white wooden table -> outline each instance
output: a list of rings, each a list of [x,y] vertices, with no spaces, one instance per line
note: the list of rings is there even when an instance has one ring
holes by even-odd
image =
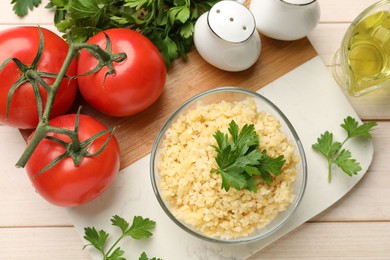
[[[390,89],[383,89],[360,98],[347,97],[363,120],[378,120],[378,125],[373,135],[375,150],[374,159],[366,175],[350,193],[333,206],[287,235],[256,254],[251,259],[390,259],[390,93]],[[77,234],[69,218],[65,209],[56,207],[49,204],[36,194],[23,169],[17,169],[13,166],[25,145],[17,129],[0,126],[0,259],[27,259],[31,260],[40,259],[90,259],[88,252],[81,250],[85,242]],[[364,9],[376,1],[372,0],[319,0],[321,7],[321,21],[317,28],[309,35],[309,39],[326,65],[330,67],[333,54],[338,48],[349,23]],[[14,15],[9,1],[0,1],[0,29],[23,24],[40,24],[52,29],[52,15],[43,6],[23,19],[19,19]]]

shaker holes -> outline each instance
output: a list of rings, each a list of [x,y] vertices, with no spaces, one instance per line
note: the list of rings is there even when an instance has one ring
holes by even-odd
[[[220,13],[220,10],[218,9],[217,8],[216,13]]]
[[[247,27],[245,26],[244,25],[242,29],[244,30],[247,30]]]
[[[232,18],[231,16],[230,21],[233,22],[234,20],[233,16]]]

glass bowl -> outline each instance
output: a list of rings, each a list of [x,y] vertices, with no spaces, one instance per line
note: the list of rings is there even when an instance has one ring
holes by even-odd
[[[299,206],[305,191],[307,180],[307,167],[305,153],[298,135],[289,121],[279,108],[269,100],[258,93],[245,89],[237,87],[220,87],[200,93],[186,101],[166,122],[158,134],[152,149],[150,161],[150,168],[151,180],[154,192],[161,207],[172,221],[183,230],[197,237],[209,242],[230,243],[241,243],[259,240],[266,237],[276,231],[286,223]],[[177,171],[185,175],[180,177],[174,182],[162,181],[159,170],[159,162],[163,157],[165,166],[170,165],[164,169],[174,169],[176,166],[166,163],[165,160],[170,161],[171,157],[166,155],[162,156],[167,136],[171,136],[169,129],[179,120],[196,108],[200,101],[203,105],[216,104],[223,101],[230,103],[238,101],[248,103],[256,107],[258,113],[263,111],[271,115],[279,121],[280,125],[280,131],[286,134],[287,138],[292,146],[294,147],[291,158],[298,158],[296,165],[296,178],[292,185],[292,200],[283,211],[278,212],[276,216],[267,224],[263,227],[257,228],[249,234],[239,235],[240,236],[211,235],[199,230],[191,221],[183,221],[183,216],[187,216],[181,212],[186,212],[188,207],[184,205],[173,214],[171,205],[165,197],[161,185],[164,185],[165,192],[167,192],[166,185],[172,185],[181,189],[180,194],[187,192],[186,185],[194,178],[202,175],[191,171]],[[229,200],[228,195],[224,193],[223,197],[218,197],[216,201],[209,203],[208,200],[215,197],[204,194],[200,195],[199,200],[195,203],[210,204],[209,208],[213,210],[214,205],[220,205],[222,202],[227,205],[227,208],[231,207],[230,202],[224,202]],[[211,159],[205,152],[211,150],[215,152],[210,145],[205,145],[203,150],[203,146],[194,153],[200,153],[199,162],[205,158],[215,161],[215,157]],[[236,209],[231,210],[222,214],[228,214],[239,211],[244,204],[232,201],[231,203],[236,203]],[[254,199],[253,203],[260,203],[259,201],[271,201],[271,210],[273,206],[272,201],[278,200],[275,196],[270,200],[263,200],[262,197]],[[188,192],[198,189],[203,190],[199,183],[189,187]],[[193,154],[186,155],[184,151],[181,148],[176,151],[184,158],[193,156]],[[251,225],[256,225],[263,221],[262,218],[257,217],[254,223],[249,223],[246,219],[245,221]],[[201,221],[208,220],[209,215],[200,215]],[[258,193],[263,194],[263,188],[258,186]],[[215,122],[222,122],[222,117],[215,119]],[[219,130],[227,134],[227,127]],[[218,217],[211,215],[212,223]],[[222,224],[217,221],[216,228],[218,229]],[[206,182],[201,185],[209,186],[213,185]],[[248,200],[245,205],[252,205],[250,199],[248,204]],[[212,135],[208,139],[216,141]],[[219,174],[215,173],[216,179],[220,178]],[[237,116],[241,117],[241,112],[237,112]],[[210,183],[216,184],[211,178]],[[178,200],[185,201],[185,197]],[[208,212],[207,208],[201,212]],[[232,186],[227,193],[233,190]],[[260,147],[262,138],[260,134]],[[217,184],[220,189],[222,184]],[[177,215],[183,215],[182,217],[177,217]],[[211,174],[212,170],[207,169]],[[274,181],[274,183],[279,183],[279,181]]]

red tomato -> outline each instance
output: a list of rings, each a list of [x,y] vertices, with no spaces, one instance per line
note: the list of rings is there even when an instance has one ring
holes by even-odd
[[[41,141],[26,165],[26,169],[29,177],[38,193],[51,203],[59,206],[68,207],[77,206],[92,200],[99,196],[113,181],[118,174],[120,163],[120,156],[118,143],[113,135],[103,152],[98,155],[90,157],[83,157],[80,164],[76,166],[71,157],[67,157],[62,160],[51,168],[36,176],[41,170],[56,158],[65,152],[66,149],[59,143],[46,139]],[[79,130],[79,138],[80,142],[84,141],[99,132],[107,128],[95,119],[85,115],[80,115]],[[50,121],[50,125],[67,129],[74,130],[76,115],[72,114],[56,117]],[[94,153],[100,149],[110,134],[107,133],[94,141],[88,149],[89,153]],[[49,135],[70,143],[70,137],[59,134],[49,133]],[[34,133],[33,132],[28,141],[29,142]]]
[[[22,74],[13,61],[0,71],[0,123],[19,128],[35,128],[39,120],[36,100],[31,83],[25,83],[19,88],[15,92],[11,102],[8,117],[6,119],[6,109],[8,92],[14,83],[19,79]],[[0,64],[4,62],[7,58],[16,58],[29,67],[35,58],[38,48],[40,35],[38,27],[16,27],[0,32]],[[43,72],[58,73],[67,54],[69,46],[62,38],[47,29],[41,28],[44,38],[44,49],[43,54],[38,64],[38,71]],[[61,84],[56,96],[55,101],[51,115],[52,118],[65,113],[70,107],[74,101],[76,95],[77,87],[75,80],[64,79]],[[76,61],[73,61],[66,74],[72,76],[76,75],[77,70],[76,65]],[[43,87],[40,86],[40,92],[43,102],[43,108],[45,106],[47,94]],[[54,78],[44,78],[44,81],[51,85],[54,81]]]
[[[166,68],[162,57],[157,48],[153,45],[151,41],[141,34],[133,30],[122,28],[113,28],[97,34],[89,39],[87,43],[99,45],[102,49],[106,49],[106,39],[104,33],[108,35],[111,41],[111,48],[113,53],[125,52],[127,56],[125,60],[119,63],[114,63],[115,74],[106,76],[108,70],[106,66],[96,73],[86,76],[79,76],[78,83],[81,94],[88,103],[98,110],[106,114],[113,116],[127,116],[135,114],[145,109],[155,102],[161,94],[166,80]],[[89,52],[82,50],[78,60],[78,74],[81,75],[95,68],[98,62]]]

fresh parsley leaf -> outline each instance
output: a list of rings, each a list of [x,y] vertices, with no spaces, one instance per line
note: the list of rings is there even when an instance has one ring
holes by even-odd
[[[123,234],[126,232],[129,226],[129,223],[123,218],[117,215],[116,215],[111,219],[111,223],[112,225],[120,228]]]
[[[361,170],[362,170],[359,163],[354,159],[352,159],[352,156],[350,151],[343,149],[338,155],[334,162],[338,166],[346,173],[350,176],[355,175]]]
[[[243,173],[242,175],[242,171],[233,171],[235,170],[231,169],[228,171],[224,171],[220,169],[218,171],[222,178],[222,187],[228,192],[231,186],[237,190],[241,190],[247,187],[246,182],[247,184],[247,178]]]
[[[193,35],[194,31],[194,24],[192,22],[186,21],[188,22],[184,23],[179,32],[181,37],[185,38],[189,38]]]
[[[140,255],[139,260],[163,260],[160,258],[156,258],[154,257],[149,259],[146,253],[144,252]]]
[[[324,155],[325,157],[329,157],[336,153],[340,149],[342,144],[339,142],[333,142],[333,134],[327,131],[325,133],[321,134],[321,136],[317,139],[317,143],[312,145],[312,148],[317,151]]]
[[[125,4],[123,5],[128,6],[134,8],[138,11],[138,10],[142,9],[142,7],[146,5],[147,6],[148,6],[152,3],[151,2],[150,0],[124,0]]]
[[[84,230],[85,234],[84,239],[85,239],[90,242],[92,246],[93,246],[98,250],[102,252],[104,251],[104,248],[106,244],[109,234],[103,230],[98,231],[93,227],[86,227]]]
[[[280,175],[281,173],[282,168],[285,162],[283,154],[275,158],[271,157],[268,154],[267,156],[266,150],[263,150],[262,152],[262,156],[260,160],[260,164],[262,167],[264,171],[271,173],[276,176]]]
[[[146,238],[152,236],[152,232],[151,232],[155,227],[155,222],[147,218],[145,219],[139,216],[135,216],[133,220],[132,226],[124,233],[128,236],[130,236],[134,239],[138,240],[144,238]]]
[[[104,11],[104,9],[98,1],[94,0],[73,0],[71,1],[70,2],[69,11],[72,15],[73,18],[77,20],[88,19],[88,24],[91,25],[97,25],[100,17]]]
[[[119,247],[118,247],[111,253],[113,254],[111,254],[104,259],[111,260],[125,260],[127,259],[123,257],[124,253],[124,251]]]
[[[343,142],[333,141],[333,134],[327,131],[320,135],[316,143],[312,145],[312,149],[320,153],[327,159],[328,165],[328,182],[331,183],[332,167],[333,164],[337,165],[340,169],[350,176],[356,175],[362,169],[356,159],[353,159],[350,151],[342,148],[345,143],[350,139],[356,137],[369,138],[373,137],[370,132],[374,126],[378,124],[375,122],[368,122],[360,124],[355,119],[349,116],[344,119],[344,123],[340,126],[347,132],[347,136]]]
[[[341,124],[341,127],[345,129],[347,131],[348,135],[349,138],[361,136],[360,137],[366,138],[370,138],[372,137],[370,131],[371,129],[377,125],[377,123],[375,122],[368,122],[364,123],[359,126],[357,121],[353,118],[349,116],[348,117],[344,119],[344,124]]]
[[[221,175],[222,181],[222,188],[229,192],[230,186],[238,190],[246,189],[255,192],[257,191],[256,181],[255,177],[260,175],[265,183],[273,183],[273,176],[279,175],[285,162],[283,154],[276,158],[270,157],[265,150],[260,151],[259,145],[260,141],[259,137],[256,132],[253,124],[245,124],[240,131],[236,123],[233,119],[229,125],[228,130],[230,137],[219,130],[213,135],[218,145],[211,145],[217,153],[215,159],[219,168],[213,171]]]
[[[50,6],[67,6],[71,0],[50,0],[49,4],[48,2],[49,7],[47,8],[50,8]]]
[[[261,169],[260,174],[262,178],[265,183],[272,183],[273,181],[273,179],[270,173],[264,170],[262,170]]]
[[[12,0],[10,4],[14,4],[13,9],[16,15],[20,16],[18,17],[23,17],[27,15],[28,14],[28,10],[32,10],[36,7],[37,7],[41,4],[41,0]]]
[[[149,259],[146,253],[144,252],[140,255],[139,260],[149,260]]]
[[[112,226],[118,227],[122,232],[121,236],[117,239],[107,251],[106,250],[107,239],[109,235],[106,231],[102,230],[98,231],[93,227],[88,227],[84,228],[85,233],[84,238],[91,243],[83,247],[92,246],[96,248],[102,255],[103,259],[112,260],[127,260],[123,256],[125,252],[121,248],[117,246],[122,239],[126,237],[131,237],[138,240],[144,238],[152,236],[152,231],[155,227],[155,222],[148,218],[144,218],[140,216],[135,216],[132,221],[131,225],[123,218],[117,215],[116,215],[111,218],[111,222]],[[146,253],[143,253],[139,259],[148,260]],[[153,258],[149,260],[157,260],[159,259]]]

